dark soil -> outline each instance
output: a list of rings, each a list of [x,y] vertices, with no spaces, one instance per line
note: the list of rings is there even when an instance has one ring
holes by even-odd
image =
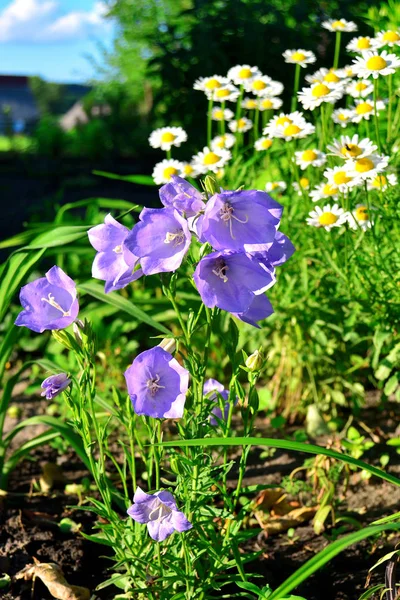
[[[117,589],[109,588],[95,593],[96,586],[110,576],[107,570],[113,563],[105,556],[107,548],[87,541],[79,534],[63,534],[57,525],[62,518],[68,517],[80,524],[83,532],[90,534],[94,516],[83,507],[76,510],[69,508],[78,504],[77,496],[69,496],[64,493],[64,484],[46,494],[37,491],[43,465],[48,462],[60,464],[66,483],[79,483],[87,474],[73,453],[59,454],[51,447],[45,446],[35,451],[31,461],[24,461],[13,474],[9,483],[9,494],[0,500],[0,571],[13,577],[35,558],[43,562],[54,562],[62,568],[69,583],[90,588],[94,598],[108,600],[114,597]],[[369,569],[400,541],[400,535],[389,534],[373,539],[369,539],[343,552],[305,582],[294,592],[310,600],[357,600],[364,591]],[[268,582],[274,589],[297,569],[339,535],[356,530],[349,525],[338,523],[335,529],[329,526],[324,534],[317,536],[310,524],[297,527],[293,538],[289,539],[285,533],[268,537],[263,533],[241,550],[259,550],[263,553],[258,561],[247,566],[247,571],[260,575],[253,581],[261,587]],[[397,512],[400,501],[400,488],[374,478],[364,482],[356,472],[351,475],[349,489],[337,515],[350,515],[364,527],[376,519]],[[280,485],[282,478],[302,463],[305,457],[278,451],[267,458],[260,458],[261,449],[256,448],[252,451],[244,485],[261,484]],[[362,458],[379,466],[379,457],[383,450],[387,453],[386,438],[397,436],[398,406],[390,403],[382,412],[371,406],[360,415],[360,419],[382,442]],[[11,587],[1,596],[5,600],[48,600],[52,597],[42,583],[37,579],[33,591],[31,582],[13,580]],[[400,475],[400,458],[391,447],[389,472]],[[370,585],[384,583],[384,564],[371,573]],[[271,436],[267,421],[259,420],[258,427],[262,433]],[[321,438],[315,442],[325,446],[328,440]],[[25,417],[30,412],[27,404]]]

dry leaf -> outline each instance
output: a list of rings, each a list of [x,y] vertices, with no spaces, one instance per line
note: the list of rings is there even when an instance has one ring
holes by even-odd
[[[64,575],[60,567],[53,563],[41,563],[34,558],[35,564],[27,566],[14,577],[17,579],[23,579],[27,581],[31,580],[37,577],[41,580],[48,589],[51,595],[57,600],[90,600],[90,593],[89,589],[83,587],[70,585],[65,579]]]
[[[43,467],[43,472],[41,477],[39,481],[41,490],[45,493],[49,491],[53,488],[55,484],[63,484],[66,480],[61,468],[61,467],[53,463],[46,463]]]
[[[265,510],[270,510],[279,500],[283,499],[286,495],[281,488],[274,488],[272,489],[266,489],[262,491],[257,495],[255,499],[255,503],[258,509]]]
[[[275,517],[269,518],[265,523],[261,518],[259,521],[264,531],[269,535],[281,533],[287,531],[288,529],[296,527],[309,521],[313,518],[317,510],[317,507],[302,507],[292,510],[283,517]]]

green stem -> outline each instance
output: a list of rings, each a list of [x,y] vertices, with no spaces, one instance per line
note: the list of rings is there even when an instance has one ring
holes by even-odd
[[[334,69],[337,69],[339,62],[340,51],[341,41],[341,31],[336,31],[335,51],[334,56],[334,63],[333,65]]]
[[[213,101],[212,97],[211,97],[208,102],[207,124],[207,146],[210,148],[212,132],[212,115]]]
[[[378,78],[374,79],[374,91],[373,93],[374,111],[375,133],[379,149],[380,153],[381,151],[381,144],[379,132],[379,125],[377,109],[377,94]]]
[[[171,148],[170,150],[166,150],[166,156],[169,161],[172,157],[172,153]]]
[[[388,92],[389,96],[388,111],[387,133],[387,143],[389,143],[391,138],[391,131],[392,109],[392,94],[393,96],[392,87],[392,75],[391,73],[388,77]]]
[[[291,112],[295,111],[297,107],[297,94],[299,89],[300,75],[300,70],[301,68],[299,63],[298,62],[295,66],[294,87],[291,105]]]

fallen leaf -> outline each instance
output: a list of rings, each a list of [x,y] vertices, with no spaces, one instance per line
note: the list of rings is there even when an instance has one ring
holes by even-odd
[[[82,587],[68,584],[60,567],[53,563],[41,563],[34,558],[35,564],[27,566],[14,577],[17,579],[23,579],[27,581],[31,580],[37,577],[41,580],[48,589],[51,595],[57,600],[90,600],[90,593],[89,589]]]

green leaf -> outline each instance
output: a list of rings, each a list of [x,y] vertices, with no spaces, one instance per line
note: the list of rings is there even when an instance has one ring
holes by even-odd
[[[381,590],[385,589],[385,585],[383,584],[378,584],[368,589],[360,596],[358,600],[367,600],[376,596],[374,595]]]
[[[56,227],[37,236],[25,249],[37,249],[55,247],[65,245],[82,238],[86,238],[87,231],[90,227],[88,224],[83,226],[64,226]]]
[[[370,572],[388,560],[392,559],[395,555],[396,556],[400,555],[400,550],[395,550],[393,551],[388,553],[379,559],[369,570],[369,572]]]
[[[388,380],[385,385],[384,389],[384,393],[388,396],[389,396],[394,393],[397,388],[399,384],[399,375],[397,374],[393,374]]]
[[[103,287],[100,285],[91,281],[88,281],[78,286],[80,290],[91,295],[92,296],[97,299],[114,306],[120,310],[125,312],[139,321],[143,322],[167,335],[171,335],[171,332],[161,324],[156,321],[145,312],[130,301],[115,293],[107,294],[103,291]]]
[[[142,207],[135,205],[128,201],[120,199],[98,198],[89,198],[80,201],[64,204],[59,210],[55,219],[55,223],[61,223],[63,216],[67,211],[76,209],[85,206],[95,206],[109,210],[136,211],[141,211]]]
[[[131,175],[125,176],[111,173],[102,171],[94,170],[93,174],[108,178],[120,180],[141,185],[156,186],[156,185],[152,177],[147,175]]]
[[[396,485],[400,487],[400,479],[360,460],[333,450],[319,446],[300,442],[279,439],[250,437],[230,437],[226,438],[210,438],[170,441],[159,444],[165,447],[181,447],[196,446],[200,447],[207,446],[248,446],[250,445],[284,449],[290,451],[302,452],[315,455],[324,455],[358,467],[367,471],[378,477]]]

